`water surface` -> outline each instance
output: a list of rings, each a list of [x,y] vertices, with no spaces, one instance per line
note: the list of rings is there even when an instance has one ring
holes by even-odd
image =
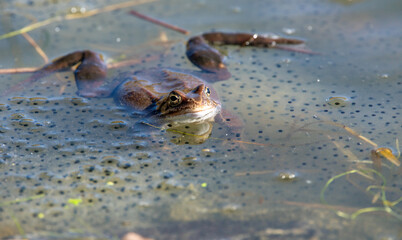
[[[202,144],[184,144],[187,140],[163,131],[141,134],[131,132],[136,117],[115,106],[112,99],[88,99],[77,97],[73,73],[56,74],[0,97],[0,154],[0,237],[27,235],[31,239],[57,239],[94,237],[100,239],[118,239],[126,232],[132,231],[157,239],[398,239],[401,235],[401,220],[383,212],[361,214],[355,221],[337,216],[336,209],[350,213],[366,207],[382,207],[381,201],[372,204],[373,196],[379,191],[365,192],[369,185],[381,185],[381,179],[375,176],[375,181],[355,174],[336,179],[325,192],[328,206],[320,202],[320,193],[328,180],[337,175],[355,169],[372,168],[371,151],[375,147],[340,127],[346,126],[382,147],[389,147],[397,154],[396,139],[401,137],[401,111],[402,75],[399,62],[402,50],[402,32],[399,27],[402,5],[398,0],[349,2],[339,1],[202,1],[175,0],[157,2],[101,14],[88,18],[52,23],[29,33],[51,59],[75,50],[88,49],[100,52],[109,60],[139,59],[141,63],[111,70],[109,75],[151,67],[164,66],[196,69],[184,56],[186,36],[135,18],[126,12],[132,9],[187,29],[193,35],[212,30],[274,33],[306,40],[305,47],[321,55],[312,55],[274,49],[226,47],[219,48],[228,55],[226,61],[233,76],[230,80],[214,84],[226,109],[239,116],[245,124],[242,144],[225,140],[227,132],[223,126],[215,124],[211,137]],[[0,34],[21,28],[35,20],[41,21],[56,15],[64,15],[73,7],[94,9],[113,4],[117,1],[2,1]],[[0,41],[0,68],[39,67],[44,62],[22,35]],[[394,201],[401,197],[401,170],[384,158],[381,173],[387,181],[387,200]],[[1,92],[26,79],[30,74],[0,75]],[[392,208],[396,214],[402,215],[400,204]]]

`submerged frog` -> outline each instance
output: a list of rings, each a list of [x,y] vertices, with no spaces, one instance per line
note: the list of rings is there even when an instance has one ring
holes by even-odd
[[[231,76],[226,66],[223,62],[223,55],[210,45],[232,45],[266,47],[272,47],[278,44],[300,44],[304,42],[296,39],[279,38],[281,37],[244,33],[233,33],[211,32],[193,37],[188,40],[186,48],[186,55],[191,62],[202,70],[196,71],[167,68],[153,68],[132,73],[126,73],[105,84],[107,76],[107,68],[100,54],[88,50],[73,52],[57,59],[33,73],[32,79],[38,79],[56,71],[68,70],[74,65],[79,64],[75,71],[75,77],[79,95],[83,97],[113,97],[118,104],[134,111],[140,111],[145,114],[146,118],[170,127],[175,125],[215,120],[226,123],[232,129],[240,128],[242,124],[240,121],[222,109],[216,92],[210,87],[210,83],[227,79]]]

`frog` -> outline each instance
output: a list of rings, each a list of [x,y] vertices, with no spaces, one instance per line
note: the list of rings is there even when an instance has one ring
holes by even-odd
[[[222,123],[238,136],[243,124],[241,120],[233,114],[223,109],[217,93],[211,86],[214,82],[228,80],[231,76],[227,66],[224,62],[224,55],[217,50],[214,46],[225,45],[236,45],[242,47],[256,47],[271,48],[279,44],[301,44],[305,41],[294,38],[286,38],[273,35],[246,33],[208,32],[191,37],[186,44],[186,55],[189,61],[200,70],[191,70],[166,67],[160,68],[153,68],[132,72],[123,73],[111,80],[108,79],[107,70],[102,54],[89,50],[74,51],[54,60],[33,73],[32,79],[37,80],[55,72],[69,70],[74,66],[78,65],[74,71],[75,81],[78,89],[77,94],[85,98],[102,98],[111,97],[119,105],[130,111],[141,112],[148,122],[156,123],[163,128],[187,124],[206,122],[218,122]]]

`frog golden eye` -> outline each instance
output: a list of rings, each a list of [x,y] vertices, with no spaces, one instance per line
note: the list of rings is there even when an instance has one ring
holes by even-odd
[[[176,106],[180,104],[182,100],[181,97],[181,96],[175,94],[171,94],[169,97],[169,105],[172,106]]]
[[[208,96],[210,96],[211,93],[209,88],[207,86],[205,89],[205,94]]]

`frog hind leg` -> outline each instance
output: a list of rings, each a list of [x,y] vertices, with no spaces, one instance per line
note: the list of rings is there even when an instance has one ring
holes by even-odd
[[[102,55],[88,50],[76,51],[56,59],[35,72],[30,78],[32,81],[36,81],[55,72],[70,70],[75,65],[79,64],[74,72],[76,83],[78,90],[78,95],[85,97],[108,97],[113,91],[113,86],[103,87],[107,74],[107,67],[103,60]]]
[[[223,55],[216,49],[209,45],[202,35],[190,38],[187,43],[186,49],[186,53],[187,57],[194,65],[203,70],[201,74],[196,74],[204,79],[212,82],[229,79],[231,75],[223,62]]]
[[[228,45],[249,46],[262,47],[266,48],[273,47],[277,44],[300,44],[304,41],[297,39],[283,38],[276,36],[263,35],[246,33],[234,33],[212,32],[210,33],[206,33],[190,38],[187,43],[186,50],[186,54],[189,60],[203,71],[203,78],[210,81],[218,81],[225,80],[231,77],[231,75],[227,69],[226,65],[223,62],[223,55],[218,50],[210,45]]]

